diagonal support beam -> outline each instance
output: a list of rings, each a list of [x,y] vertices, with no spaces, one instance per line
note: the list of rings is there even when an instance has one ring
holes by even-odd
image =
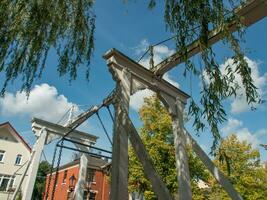
[[[267,1],[265,0],[249,0],[246,4],[237,9],[236,12],[241,18],[242,24],[247,27],[257,22],[267,16]],[[183,62],[182,56],[179,51],[178,52],[172,55],[154,67],[152,70],[157,76],[161,76],[165,73],[170,70],[177,65]],[[200,44],[200,40],[198,39],[187,46],[187,50],[188,56],[189,58],[201,52]],[[223,39],[223,34],[221,30],[217,29],[210,31],[209,37],[208,44],[212,45]],[[234,33],[237,29],[237,24],[234,22],[229,22],[229,31]]]
[[[145,175],[149,180],[152,186],[152,189],[156,195],[159,200],[171,200],[172,198],[168,190],[168,189],[156,171],[152,163],[152,161],[149,155],[146,150],[144,145],[138,133],[128,115],[127,117],[127,129],[129,136],[130,141],[135,152],[137,156],[143,167]]]
[[[225,175],[216,167],[212,161],[193,138],[187,130],[184,130],[184,134],[187,141],[187,144],[191,145],[194,151],[198,156],[210,172],[218,182],[233,200],[241,200],[243,199],[240,195],[235,189],[231,183]]]
[[[186,148],[186,139],[183,132],[184,128],[183,116],[184,108],[186,104],[183,102],[178,98],[176,98],[176,99],[165,94],[160,93],[159,97],[160,97],[163,103],[168,110],[172,118],[172,123],[174,139],[175,155],[175,161],[177,173],[177,177],[179,186],[178,189],[178,193],[179,199],[183,199],[190,200],[192,199],[192,193],[190,181],[190,174],[189,169],[188,156]]]

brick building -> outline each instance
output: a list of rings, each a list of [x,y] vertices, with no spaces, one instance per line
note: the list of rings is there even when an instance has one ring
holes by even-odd
[[[100,158],[91,157],[88,161],[87,177],[86,178],[87,182],[84,188],[84,200],[109,200],[110,187],[108,175],[110,164],[106,161]],[[64,165],[59,168],[58,180],[56,186],[54,197],[55,200],[68,200],[73,199],[73,195],[75,186],[78,180],[80,159],[73,161]],[[54,183],[55,173],[53,173],[51,183],[49,190],[48,199],[50,199]],[[47,191],[49,176],[51,175],[47,175],[46,180],[46,191]],[[46,192],[45,192],[44,197],[45,200]]]

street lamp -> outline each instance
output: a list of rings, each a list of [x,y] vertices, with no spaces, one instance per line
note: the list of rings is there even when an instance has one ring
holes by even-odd
[[[69,179],[69,191],[73,191],[75,186],[76,180],[75,175],[74,177],[74,173]]]

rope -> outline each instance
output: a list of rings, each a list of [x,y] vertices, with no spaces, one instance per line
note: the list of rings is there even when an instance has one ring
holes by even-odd
[[[111,145],[112,145],[112,142],[105,127],[102,120],[101,119],[98,112],[96,114],[98,118],[105,133]]]

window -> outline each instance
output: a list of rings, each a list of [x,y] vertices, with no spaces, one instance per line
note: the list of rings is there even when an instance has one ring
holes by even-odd
[[[89,200],[95,200],[96,198],[96,193],[92,192],[90,192],[89,196]]]
[[[18,154],[15,161],[15,165],[20,165],[21,163],[22,155]]]
[[[97,181],[95,179],[95,170],[89,169],[88,172],[88,183],[93,182]]]
[[[65,170],[64,172],[63,179],[62,183],[66,183],[66,181],[68,170]]]
[[[4,140],[8,140],[8,137],[6,136],[1,136],[0,139]]]
[[[88,200],[88,191],[84,191],[83,198],[83,200]]]
[[[5,153],[5,151],[1,150],[0,151],[0,162],[3,162]]]
[[[15,176],[6,175],[2,174],[0,174],[0,191],[7,191],[13,187],[14,181]]]

